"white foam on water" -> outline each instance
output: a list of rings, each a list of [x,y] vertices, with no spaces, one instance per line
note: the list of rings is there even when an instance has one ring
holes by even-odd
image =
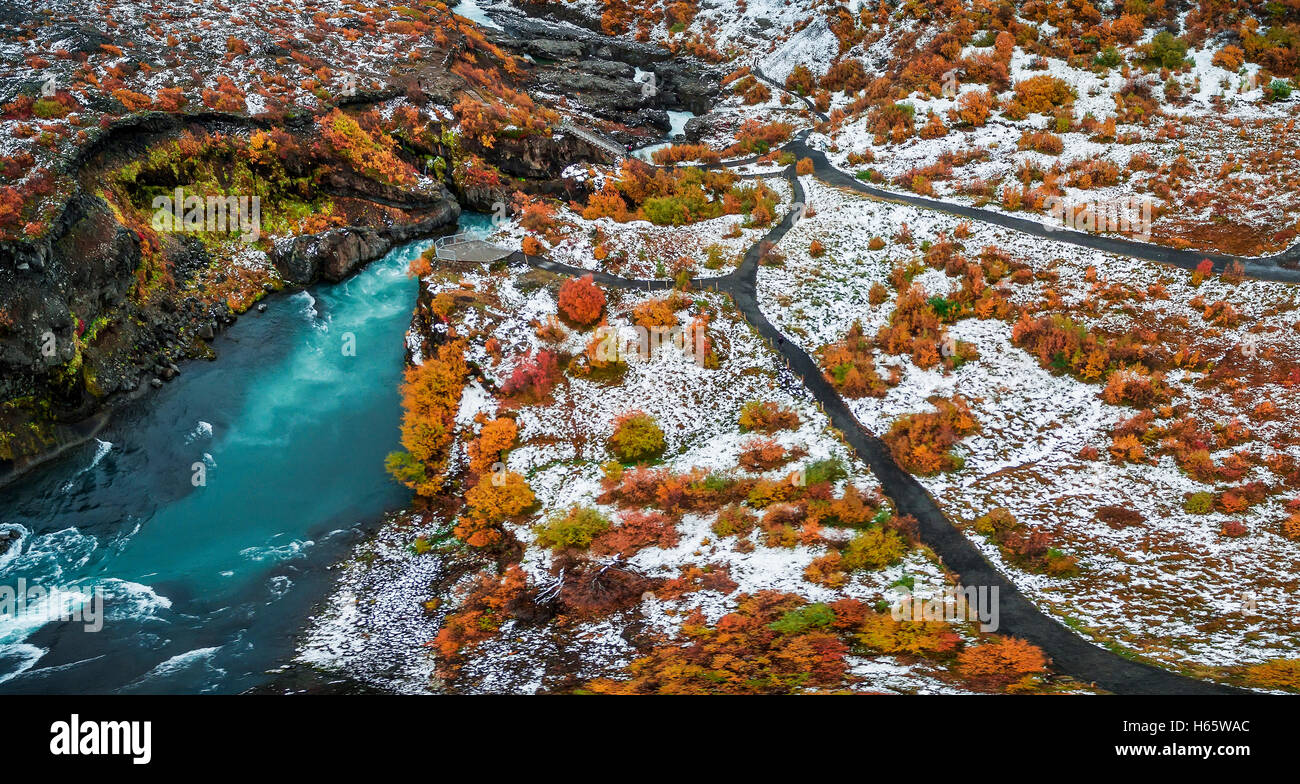
[[[213,435],[213,426],[207,421],[199,420],[194,428],[186,434],[186,444],[192,443],[201,438],[206,439],[211,439]]]
[[[147,618],[157,618],[160,610],[169,610],[173,604],[168,597],[160,595],[150,586],[135,582],[113,578],[109,578],[94,585],[103,588],[105,595],[105,620],[139,620]]]
[[[283,575],[272,576],[268,581],[268,589],[273,598],[277,599],[281,598],[291,590],[294,584],[292,580],[288,577]]]
[[[124,692],[146,684],[152,681],[163,679],[183,672],[195,666],[206,666],[216,678],[225,675],[226,671],[211,664],[215,654],[224,646],[214,646],[194,649],[171,657],[161,662],[145,674],[123,687]]]
[[[310,321],[315,329],[322,332],[328,331],[328,318],[319,311],[317,298],[305,289],[292,295],[290,300],[298,303],[300,307],[299,311],[306,319]]]
[[[4,612],[0,614],[0,645],[11,645],[23,642],[45,625],[67,619],[92,599],[92,593],[79,587],[71,590],[56,586],[44,586],[44,591],[38,596],[32,596],[33,586],[27,586],[28,595],[23,606],[8,606],[8,601],[0,605]],[[8,586],[12,591],[16,586]]]
[[[18,666],[11,672],[0,672],[0,685],[18,676],[31,669],[48,651],[42,648],[27,644],[17,644],[15,645],[0,645],[0,666],[11,660],[20,659]]]
[[[653,153],[661,149],[665,149],[673,145],[672,139],[680,134],[684,134],[686,123],[697,115],[687,111],[668,111],[670,128],[665,141],[645,146],[632,151],[632,156],[649,163],[653,163]],[[638,71],[638,75],[643,72]]]
[[[686,125],[689,120],[695,117],[694,113],[687,111],[678,111],[670,110],[667,112],[670,122],[669,138],[673,137],[679,134],[684,134]]]
[[[288,543],[279,545],[271,545],[245,548],[239,552],[244,559],[256,562],[272,561],[277,562],[294,559],[303,556],[306,550],[316,543],[312,540],[294,540]]]
[[[64,494],[71,492],[74,486],[75,480],[97,467],[103,459],[107,456],[114,446],[112,442],[104,441],[96,438],[96,450],[89,464],[76,472],[73,476],[62,485],[61,489]]]
[[[113,443],[101,440],[96,437],[97,448],[94,456],[87,470],[92,469],[98,465],[111,450],[114,445]]]
[[[32,536],[23,526],[18,526],[24,537],[17,545],[12,546],[0,566],[6,569],[21,570],[23,574],[37,574],[45,576],[43,582],[53,584],[61,580],[65,571],[76,572],[87,564],[99,545],[99,540],[72,527]]]
[[[9,677],[18,677],[19,675],[28,674],[33,677],[39,677],[55,673],[66,671],[85,664],[105,658],[105,654],[91,657],[58,665],[54,665],[33,670],[29,669],[22,672],[15,672]],[[22,646],[13,646],[19,648],[34,648],[36,646],[24,645]],[[0,676],[0,682],[3,682],[4,678]]]
[[[480,5],[479,0],[462,0],[452,8],[453,12],[474,22],[481,27],[499,30],[503,28],[488,17],[486,13]]]

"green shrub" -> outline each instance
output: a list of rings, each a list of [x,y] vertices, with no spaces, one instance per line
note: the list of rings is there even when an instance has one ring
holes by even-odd
[[[1193,514],[1207,514],[1213,511],[1215,498],[1213,494],[1208,492],[1198,492],[1189,495],[1185,500],[1183,507],[1186,512]]]
[[[613,482],[617,482],[621,480],[624,472],[624,468],[622,464],[617,461],[607,461],[601,465],[602,474],[606,480]]]
[[[870,528],[860,532],[851,540],[842,557],[843,568],[847,571],[862,569],[875,570],[897,563],[901,560],[906,550],[906,542],[893,530],[878,528]]]
[[[40,98],[32,106],[32,114],[41,119],[54,119],[61,118],[70,113],[70,109],[59,101],[48,98]]]
[[[1188,47],[1187,42],[1174,36],[1166,31],[1161,31],[1152,40],[1148,62],[1171,69],[1175,69],[1181,66],[1185,60]]]
[[[563,513],[556,512],[544,523],[536,525],[533,529],[539,545],[555,549],[586,549],[594,538],[609,529],[611,525],[609,519],[594,508],[575,505]]]
[[[609,449],[621,460],[628,462],[642,460],[655,457],[662,453],[665,447],[664,433],[652,417],[641,411],[630,411],[618,417],[615,421],[614,431],[608,442]]]
[[[824,482],[836,482],[847,477],[848,473],[844,461],[838,458],[828,458],[811,463],[804,469],[804,477],[806,485],[814,485]]]
[[[780,618],[767,627],[782,634],[799,634],[811,628],[828,626],[835,621],[834,611],[824,603],[814,603],[798,609],[787,612]]]
[[[737,504],[729,504],[720,509],[717,517],[711,528],[712,532],[718,537],[733,536],[742,536],[751,532],[757,523],[757,517],[747,509]]]
[[[1103,51],[1098,53],[1094,59],[1094,64],[1100,66],[1108,68],[1118,67],[1123,61],[1123,57],[1118,51],[1114,45],[1106,47]]]

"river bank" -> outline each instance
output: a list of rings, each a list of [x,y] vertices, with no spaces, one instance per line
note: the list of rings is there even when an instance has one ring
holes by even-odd
[[[383,458],[396,441],[398,384],[404,364],[404,339],[416,293],[405,267],[428,243],[407,245],[339,284],[314,286],[271,301],[265,313],[250,314],[216,339],[222,361],[189,364],[174,382],[129,405],[91,441],[36,469],[4,492],[0,520],[21,537],[0,560],[0,580],[60,587],[70,609],[102,590],[105,602],[105,628],[93,634],[66,620],[51,622],[38,610],[4,620],[0,633],[0,693],[111,692],[239,692],[259,683],[291,650],[300,621],[330,586],[329,568],[407,498],[383,471]]]

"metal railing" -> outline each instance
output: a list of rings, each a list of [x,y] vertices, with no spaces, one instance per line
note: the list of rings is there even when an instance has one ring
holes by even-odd
[[[478,235],[470,232],[461,232],[456,234],[439,237],[434,242],[435,257],[440,260],[449,261],[492,261],[509,254],[505,249],[488,242]]]

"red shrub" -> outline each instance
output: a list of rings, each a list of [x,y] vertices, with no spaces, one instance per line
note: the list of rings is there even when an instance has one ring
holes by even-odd
[[[545,349],[523,359],[515,368],[509,379],[501,389],[503,395],[522,399],[531,402],[538,402],[548,399],[559,377],[558,363],[553,352]]]

